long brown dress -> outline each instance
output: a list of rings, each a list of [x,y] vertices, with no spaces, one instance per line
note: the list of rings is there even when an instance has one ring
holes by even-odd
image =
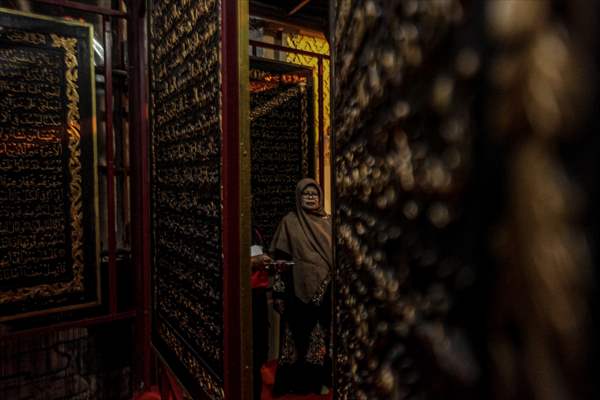
[[[329,351],[329,344],[331,317],[331,299],[330,288],[332,257],[331,232],[331,218],[323,211],[322,204],[323,194],[318,184],[313,179],[302,179],[296,187],[296,210],[286,215],[281,221],[271,244],[271,253],[277,257],[295,261],[291,273],[283,273],[274,283],[274,297],[285,301],[285,309],[281,316],[282,330],[282,338],[278,365],[273,392],[274,397],[289,393],[319,393],[322,386],[330,386],[331,376],[331,361]],[[321,206],[316,212],[308,212],[301,207],[301,193],[308,186],[314,186],[320,192]]]

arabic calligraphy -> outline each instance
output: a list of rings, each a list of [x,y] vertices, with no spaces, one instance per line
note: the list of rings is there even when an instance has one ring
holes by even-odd
[[[43,282],[50,295],[82,290],[82,252],[81,205],[73,200],[81,198],[81,183],[79,137],[78,84],[76,39],[12,28],[0,30],[0,290],[0,305],[20,301],[34,296],[36,282]]]
[[[7,287],[16,280],[21,284],[40,278],[56,279],[67,275],[67,236],[64,206],[68,199],[64,184],[66,178],[64,168],[65,149],[62,142],[63,130],[66,123],[61,102],[61,95],[64,91],[61,85],[62,68],[61,53],[52,50],[44,52],[32,47],[15,47],[16,43],[47,44],[46,35],[16,30],[7,30],[0,33],[0,173],[0,261],[0,287]]]
[[[174,328],[159,330],[158,334],[186,367],[191,370],[191,365],[199,366],[193,377],[212,398],[222,398],[220,384],[215,377],[223,373],[223,279],[221,245],[221,112],[220,0],[168,0],[154,4],[150,26],[151,97],[152,111],[153,199],[155,310],[160,325]]]
[[[266,245],[270,242],[278,223],[285,214],[295,208],[295,185],[303,177],[308,176],[309,157],[308,140],[309,133],[308,122],[308,95],[306,87],[307,77],[291,73],[278,74],[255,67],[250,70],[251,84],[251,118],[252,212],[253,226],[260,230]]]

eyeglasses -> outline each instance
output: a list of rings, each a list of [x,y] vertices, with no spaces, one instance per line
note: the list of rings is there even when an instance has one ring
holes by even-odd
[[[314,192],[304,192],[303,194],[302,192],[302,197],[309,197],[318,198],[319,196],[319,194]]]

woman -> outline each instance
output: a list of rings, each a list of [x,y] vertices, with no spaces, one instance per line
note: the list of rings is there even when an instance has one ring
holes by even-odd
[[[331,315],[330,282],[331,278],[332,256],[331,219],[323,210],[322,191],[318,184],[312,179],[301,179],[296,188],[296,210],[287,214],[281,221],[272,241],[270,250],[276,260],[290,260],[294,262],[291,273],[284,273],[277,277],[273,286],[274,294],[274,306],[281,315],[282,327],[282,339],[278,365],[273,392],[274,397],[289,393],[327,393],[330,382],[331,363],[328,352]]]

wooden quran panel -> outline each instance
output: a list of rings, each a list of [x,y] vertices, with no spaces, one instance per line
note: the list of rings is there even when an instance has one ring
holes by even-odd
[[[251,109],[250,113],[252,216],[252,226],[260,232],[265,246],[269,245],[278,224],[284,215],[295,209],[295,186],[300,179],[314,175],[314,147],[312,94],[313,88],[311,71],[287,64],[256,59],[251,63],[250,80]]]
[[[224,354],[223,293],[223,270],[221,236],[222,201],[221,194],[221,46],[220,2],[216,0],[174,0],[155,2],[151,11],[150,34],[152,160],[153,310],[153,342],[160,354],[195,397],[199,397],[201,392],[213,399],[223,398],[223,358]]]
[[[93,305],[99,302],[95,137],[94,92],[91,45],[92,29],[90,25],[57,20],[0,9],[0,321]]]

